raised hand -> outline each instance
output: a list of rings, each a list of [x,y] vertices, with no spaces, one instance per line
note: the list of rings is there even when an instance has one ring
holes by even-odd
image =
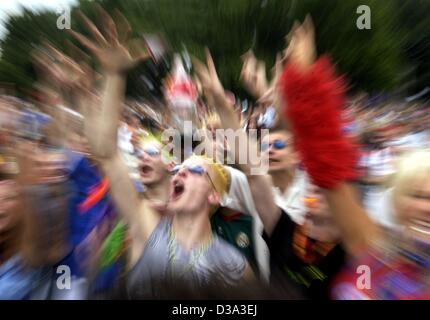
[[[267,89],[260,97],[259,102],[265,104],[274,104],[279,108],[281,104],[279,95],[277,93],[277,88],[278,82],[282,74],[284,63],[290,63],[299,67],[299,68],[306,69],[315,62],[316,54],[315,43],[314,26],[311,17],[307,15],[303,24],[301,25],[296,21],[288,35],[286,37],[286,41],[289,43],[286,49],[281,54],[277,54],[275,65],[272,69],[272,80],[269,87]]]
[[[103,26],[102,26],[105,31],[105,36],[101,33],[94,23],[90,20],[81,12],[79,14],[83,22],[95,40],[92,41],[83,35],[74,31],[70,31],[73,36],[95,56],[100,63],[104,71],[108,73],[121,74],[126,72],[144,59],[149,57],[148,52],[137,46],[139,40],[134,40],[129,43],[129,36],[131,29],[125,17],[118,11],[116,11],[117,25],[104,9],[97,4],[97,11],[102,20]],[[121,26],[121,33],[118,34],[117,26]],[[131,51],[136,51],[132,56]]]
[[[306,71],[314,62],[316,58],[314,27],[310,16],[307,15],[303,24],[295,22],[290,32],[285,39],[290,43],[282,55],[278,54],[277,56],[275,65],[272,70],[273,78],[269,88],[258,101],[260,103],[275,106],[278,112],[286,107],[284,99],[283,100],[279,93],[278,83],[283,71],[284,64],[287,63],[291,64],[304,71]],[[286,128],[290,126],[286,119],[282,118],[283,124]]]
[[[280,54],[277,54],[276,59],[275,65],[272,69],[272,73],[273,77],[271,82],[267,89],[261,95],[258,101],[260,103],[266,105],[272,105],[278,108],[279,110],[280,102],[280,98],[278,95],[277,85],[283,70],[282,58]]]
[[[290,39],[289,45],[286,50],[284,58],[287,62],[292,64],[304,70],[313,64],[316,58],[315,37],[314,26],[311,17],[307,15],[303,24],[298,24],[297,22],[294,24],[291,32],[287,38]]]
[[[81,121],[80,114],[82,107],[82,102],[95,92],[95,75],[93,71],[86,62],[90,58],[81,51],[68,42],[69,50],[73,58],[56,49],[53,45],[45,40],[42,47],[32,53],[33,62],[39,79],[41,89],[44,90],[45,97],[49,97],[51,107],[46,110],[54,120],[47,128],[45,133],[51,143],[58,145],[66,145],[69,141],[70,134],[77,124]],[[75,109],[78,113],[69,112],[64,107]]]
[[[57,49],[51,44],[45,41],[43,48],[35,51],[32,54],[34,64],[40,78],[43,82],[53,88],[59,93],[70,93],[70,91],[79,92],[91,90],[94,86],[94,76],[92,70],[86,62],[88,58],[84,53],[70,43],[69,46],[80,63],[75,62],[75,60]]]
[[[206,55],[206,65],[196,58],[194,57],[192,58],[195,71],[200,81],[201,86],[203,93],[208,100],[208,101],[212,106],[217,108],[225,106],[229,104],[225,91],[220,81],[212,58],[208,49],[206,47],[205,51]]]
[[[240,78],[246,90],[255,98],[260,98],[268,89],[268,84],[266,76],[266,70],[264,62],[258,61],[254,55],[252,51],[251,51],[242,56],[243,65]]]
[[[34,52],[33,57],[34,63],[40,77],[44,83],[53,88],[60,97],[65,100],[68,97],[74,96],[73,107],[84,116],[84,132],[95,156],[108,153],[102,150],[100,138],[106,125],[106,121],[102,116],[102,111],[101,100],[97,93],[95,84],[97,76],[85,61],[87,58],[83,52],[71,44],[69,44],[69,48],[73,55],[77,57],[81,62],[79,64],[70,57],[60,51],[45,41],[43,48]],[[61,138],[65,140],[69,133],[70,121],[70,115],[60,108],[54,108],[52,114],[55,121],[54,132],[50,132],[53,138]]]

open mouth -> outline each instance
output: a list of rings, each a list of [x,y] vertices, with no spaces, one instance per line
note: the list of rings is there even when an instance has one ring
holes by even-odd
[[[146,176],[152,172],[153,170],[153,168],[147,165],[143,165],[140,170],[140,172],[142,176]]]
[[[271,164],[275,164],[281,162],[278,160],[273,158],[269,158],[269,166]]]
[[[173,182],[173,188],[171,196],[171,199],[174,201],[181,197],[185,190],[185,189],[184,185],[182,181],[177,180]]]
[[[430,222],[418,219],[413,219],[411,220],[412,224],[410,225],[410,229],[414,230],[414,231],[418,232],[427,236],[430,236]]]

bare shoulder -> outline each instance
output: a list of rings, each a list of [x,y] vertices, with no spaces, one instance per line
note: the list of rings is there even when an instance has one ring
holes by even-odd
[[[137,209],[137,219],[136,223],[130,226],[130,231],[134,240],[138,243],[143,246],[144,246],[147,241],[161,220],[162,216],[154,209],[153,209],[148,201],[140,200]]]

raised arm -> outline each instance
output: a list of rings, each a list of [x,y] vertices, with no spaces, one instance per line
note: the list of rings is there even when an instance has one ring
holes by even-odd
[[[335,75],[333,68],[326,57],[315,60],[314,30],[309,16],[303,24],[294,28],[290,46],[288,61],[281,78],[280,89],[287,104],[285,111],[296,141],[296,145],[304,165],[314,184],[322,188],[342,234],[343,243],[349,253],[354,254],[379,237],[378,229],[372,222],[360,204],[355,190],[350,182],[356,178],[356,147],[342,133],[340,112],[344,103],[342,82]]]
[[[246,90],[257,100],[261,98],[269,89],[269,85],[266,76],[266,70],[264,62],[257,60],[252,51],[249,51],[242,56],[243,66],[241,72],[241,80]]]
[[[343,243],[345,248],[350,254],[355,255],[379,238],[380,234],[377,226],[371,220],[367,213],[361,205],[357,191],[352,185],[346,182],[342,182],[332,189],[322,189],[338,226],[342,232],[343,238]]]
[[[15,142],[14,155],[18,164],[19,172],[16,178],[20,188],[20,201],[18,211],[24,222],[21,235],[21,253],[26,263],[34,267],[48,266],[58,263],[70,250],[66,241],[67,219],[67,191],[65,177],[59,169],[63,166],[58,164],[63,158],[61,153],[48,153],[34,142],[18,139]]]
[[[125,92],[126,72],[148,55],[144,54],[136,57],[132,57],[126,45],[130,28],[123,15],[118,15],[124,29],[120,37],[117,32],[116,26],[112,19],[100,6],[99,13],[104,23],[106,39],[91,21],[81,13],[81,18],[96,41],[91,41],[82,35],[72,31],[72,35],[94,55],[100,63],[104,80],[100,101],[97,97],[89,95],[82,100],[85,117],[85,129],[87,138],[93,154],[99,162],[109,180],[111,194],[117,207],[130,226],[133,238],[138,237],[143,240],[147,239],[159,217],[145,209],[144,213],[142,203],[129,175],[128,169],[119,155],[117,147],[117,131]]]
[[[194,64],[197,73],[201,81],[204,93],[208,101],[217,111],[221,120],[221,123],[224,129],[231,129],[240,132],[241,137],[235,141],[247,141],[243,146],[228,138],[229,148],[235,148],[236,163],[239,167],[247,176],[253,198],[257,211],[264,226],[266,233],[271,234],[279,218],[281,213],[280,209],[276,206],[272,192],[272,185],[265,175],[252,175],[252,167],[250,163],[241,163],[238,158],[240,152],[247,152],[248,146],[252,149],[252,144],[254,145],[252,150],[257,150],[255,144],[256,142],[249,139],[247,133],[241,129],[239,121],[230,102],[228,101],[221,83],[217,75],[216,69],[212,59],[208,51],[206,52],[207,60],[207,67],[202,63],[195,59]],[[240,148],[244,148],[242,151]]]

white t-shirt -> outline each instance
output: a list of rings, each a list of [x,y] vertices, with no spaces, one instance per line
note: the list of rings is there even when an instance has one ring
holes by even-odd
[[[289,188],[282,194],[278,187],[273,187],[276,205],[281,208],[284,212],[288,214],[293,221],[298,224],[303,224],[306,211],[304,204],[304,199],[306,190],[307,180],[307,176],[305,172],[301,170],[297,169],[294,178],[293,182]]]
[[[221,206],[236,210],[242,213],[252,215],[254,223],[253,227],[255,243],[255,254],[256,258],[262,278],[268,281],[270,273],[269,255],[269,251],[266,244],[261,235],[263,231],[263,225],[256,209],[246,175],[241,171],[229,166],[225,166],[230,174],[231,180],[229,192],[225,194],[221,202]]]
[[[225,194],[221,201],[221,206],[236,210],[242,213],[249,214],[259,217],[258,216],[252,196],[251,192],[246,175],[241,171],[229,166],[225,166],[229,172],[231,179],[230,187],[229,192]]]

